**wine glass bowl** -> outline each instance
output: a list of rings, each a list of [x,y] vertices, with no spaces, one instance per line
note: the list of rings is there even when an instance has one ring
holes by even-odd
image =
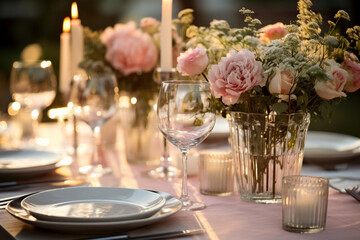
[[[189,199],[187,191],[187,175],[186,162],[188,153],[191,148],[199,144],[209,135],[215,124],[216,118],[213,99],[208,82],[183,80],[175,80],[173,81],[165,81],[162,83],[159,95],[157,108],[158,124],[160,130],[169,141],[180,149],[182,154],[183,178],[182,192],[180,199],[182,201],[184,210],[197,210],[205,208],[205,204],[193,201]]]
[[[98,155],[101,148],[101,139],[100,130],[104,123],[113,116],[114,116],[117,110],[118,88],[116,78],[111,72],[90,72],[88,73],[75,75],[73,80],[69,106],[73,108],[73,113],[76,118],[88,124],[93,132],[94,140],[94,146],[92,159],[92,163],[88,166],[81,167],[79,172],[90,175],[99,176],[112,172],[108,166],[103,154]]]
[[[24,132],[29,138],[30,142],[36,138],[38,120],[42,110],[50,105],[53,101],[55,97],[57,84],[51,61],[44,60],[42,61],[25,62],[19,61],[14,62],[12,67],[10,79],[10,89],[12,97],[15,101],[20,103],[23,113],[29,116],[23,119],[31,121],[31,129],[26,127]],[[27,126],[24,121],[24,126]]]
[[[51,61],[45,61],[33,62],[29,63],[25,62],[14,62],[11,74],[10,89],[13,99],[18,102],[24,107],[32,109],[42,109],[50,105],[53,101],[55,97],[56,93],[56,78],[53,70]]]

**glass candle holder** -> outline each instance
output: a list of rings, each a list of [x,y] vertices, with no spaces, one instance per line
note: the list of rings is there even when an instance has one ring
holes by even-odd
[[[301,233],[316,233],[324,230],[326,222],[328,197],[329,181],[325,178],[313,176],[305,176],[296,175],[292,176],[287,176],[282,179],[282,211],[283,229],[287,231]]]
[[[206,195],[225,196],[233,194],[234,179],[233,160],[232,155],[230,150],[215,150],[211,149],[201,151],[199,155],[199,169],[200,191],[201,193]]]

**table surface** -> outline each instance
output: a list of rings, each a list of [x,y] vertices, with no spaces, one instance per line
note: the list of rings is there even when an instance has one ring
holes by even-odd
[[[282,229],[282,217],[281,204],[258,204],[241,201],[235,190],[233,195],[223,197],[202,195],[199,191],[199,182],[197,176],[190,176],[188,180],[189,194],[193,199],[205,202],[207,206],[204,210],[191,212],[181,211],[165,220],[150,226],[130,232],[135,235],[139,233],[161,229],[168,229],[183,228],[188,229],[201,227],[207,230],[205,234],[184,238],[185,239],[210,239],[214,240],[221,239],[329,239],[359,239],[360,233],[360,204],[349,195],[340,193],[330,188],[329,195],[326,229],[322,232],[314,234],[300,234],[288,232]],[[117,143],[115,147],[107,148],[106,153],[107,159],[111,166],[113,173],[97,179],[92,179],[90,185],[95,186],[120,187],[132,188],[151,189],[170,193],[174,196],[179,196],[181,188],[181,179],[177,178],[171,182],[151,179],[145,176],[143,173],[155,167],[138,164],[131,164],[127,163],[123,145]],[[59,233],[42,230],[17,220],[4,210],[0,210],[0,223],[17,239],[38,239],[78,239],[84,236],[63,233]],[[319,167],[310,165],[304,165],[301,174],[330,177],[339,176],[356,177],[360,178],[360,161],[354,161],[347,169],[339,171],[326,171]],[[55,175],[78,176],[78,165],[82,164],[81,160],[90,157],[83,155],[69,167],[64,167],[57,170]],[[9,193],[0,193],[0,198]],[[44,177],[53,177],[55,174]]]

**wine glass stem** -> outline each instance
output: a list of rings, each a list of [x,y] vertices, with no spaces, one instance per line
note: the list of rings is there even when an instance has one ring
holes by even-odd
[[[167,141],[165,137],[163,137],[163,152],[161,160],[161,166],[164,170],[165,172],[168,171],[169,165],[169,154],[167,146]]]
[[[101,136],[100,127],[98,126],[96,127],[95,127],[93,131],[94,139],[94,144],[93,163],[95,165],[100,164],[100,159],[99,152],[101,145]]]
[[[182,161],[183,170],[182,173],[182,188],[180,200],[184,203],[186,204],[189,200],[188,192],[187,181],[187,159],[189,150],[187,149],[181,149]]]

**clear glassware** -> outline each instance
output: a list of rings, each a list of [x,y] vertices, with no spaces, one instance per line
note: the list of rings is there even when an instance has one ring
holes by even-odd
[[[111,172],[111,168],[107,164],[105,157],[101,152],[101,135],[100,131],[103,124],[115,114],[117,110],[117,102],[119,89],[118,88],[115,75],[109,72],[91,72],[87,74],[79,74],[74,76],[71,91],[69,106],[73,108],[73,113],[78,120],[83,121],[89,125],[93,133],[94,141],[93,155],[91,161],[91,165],[80,167],[79,171],[84,174],[85,174],[97,177]]]
[[[175,178],[179,176],[180,170],[176,167],[171,165],[172,159],[169,152],[168,141],[165,136],[163,136],[162,143],[162,155],[160,158],[160,166],[157,167],[146,172],[146,176],[147,176],[154,179],[159,179],[167,181],[171,181]],[[177,76],[178,74],[176,69],[174,68],[170,70],[172,71],[162,71],[161,68],[157,68],[153,73],[153,78],[155,82],[160,83],[164,81],[174,80]]]
[[[282,215],[283,229],[287,231],[301,233],[316,233],[324,230],[325,228],[327,213],[328,196],[329,186],[329,180],[326,178],[314,176],[295,175],[291,176],[285,176],[282,180]]]
[[[42,110],[50,105],[53,101],[55,97],[57,84],[51,61],[43,60],[44,61],[26,62],[17,61],[13,63],[10,80],[10,89],[12,97],[15,101],[20,103],[24,111],[28,114],[26,118],[27,120],[32,119],[32,129],[25,129],[29,139],[33,141],[36,136],[38,120]]]
[[[161,131],[168,140],[180,149],[182,157],[183,168],[182,175],[182,189],[180,199],[183,205],[183,210],[199,210],[206,207],[204,203],[192,201],[188,196],[187,179],[187,165],[186,163],[189,151],[193,147],[199,144],[209,135],[215,124],[216,118],[213,99],[208,82],[181,80],[175,80],[173,81],[166,81],[162,82],[158,100],[157,111],[158,121],[158,125]]]

